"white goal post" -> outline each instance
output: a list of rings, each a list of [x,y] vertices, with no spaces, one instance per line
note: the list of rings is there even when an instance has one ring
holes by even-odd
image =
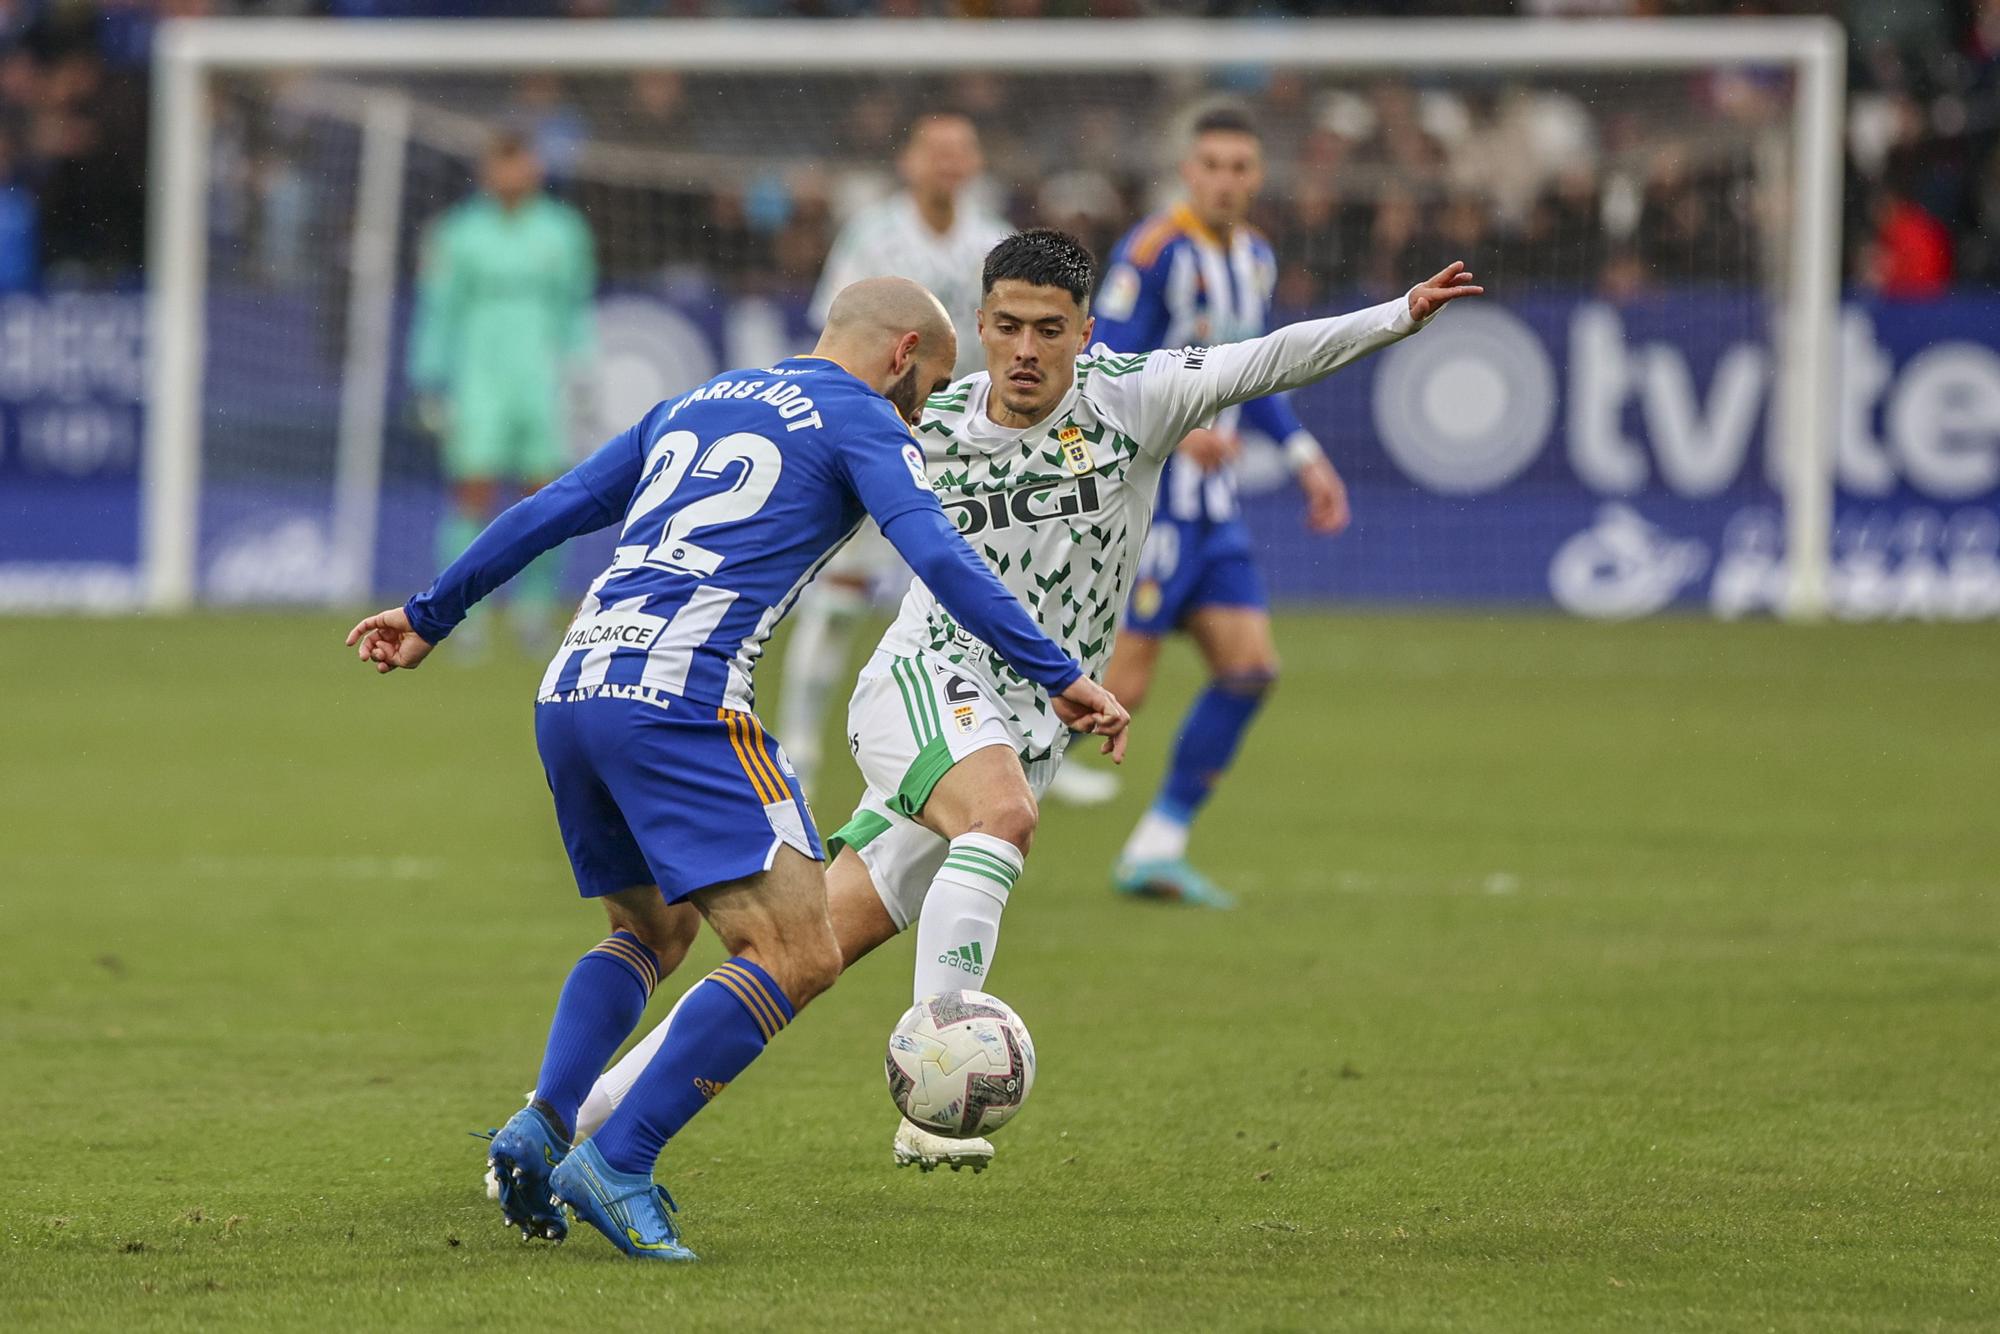
[[[1240,65],[1336,72],[1380,70],[1504,74],[1590,70],[1654,73],[1755,65],[1792,71],[1790,226],[1778,330],[1775,414],[1788,555],[1787,615],[1805,620],[1825,612],[1834,510],[1835,332],[1840,292],[1845,41],[1830,19],[1713,20],[1093,21],[773,21],[465,22],[301,20],[179,20],[163,25],[156,43],[149,246],[149,395],[143,475],[141,561],[147,606],[168,612],[197,600],[207,285],[212,75],[245,71],[432,73],[659,69],[696,73],[847,73],[1201,71]],[[370,225],[398,212],[406,106],[389,96],[363,108],[349,263],[355,295],[346,312],[347,357],[340,391],[333,534],[336,596],[366,594],[373,543],[395,265],[394,228]]]

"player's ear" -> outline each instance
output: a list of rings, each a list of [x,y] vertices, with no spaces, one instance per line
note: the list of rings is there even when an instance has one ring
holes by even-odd
[[[892,349],[891,359],[889,368],[892,375],[899,377],[909,369],[915,357],[921,338],[917,332],[911,330],[901,335]]]
[[[1081,326],[1081,346],[1087,348],[1091,346],[1095,323],[1094,316],[1086,314]]]

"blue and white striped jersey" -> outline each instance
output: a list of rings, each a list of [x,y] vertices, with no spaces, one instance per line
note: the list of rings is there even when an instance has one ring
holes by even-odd
[[[728,371],[675,400],[665,401],[575,469],[502,515],[431,587],[405,607],[418,634],[436,643],[476,601],[543,552],[576,534],[620,523],[620,540],[610,564],[592,584],[541,682],[537,698],[549,702],[605,692],[664,703],[669,696],[747,711],[754,707],[751,675],[766,641],[806,584],[868,514],[916,570],[968,615],[966,626],[1054,693],[1081,675],[1075,662],[1048,639],[956,533],[930,486],[911,431],[886,399],[830,360],[800,356],[769,368]]]
[[[1277,269],[1270,243],[1252,227],[1239,227],[1226,239],[1215,237],[1184,204],[1140,223],[1117,244],[1094,304],[1095,340],[1114,351],[1132,353],[1243,341],[1265,333]],[[1166,517],[1185,521],[1234,519],[1238,512],[1234,471],[1228,466],[1205,472],[1177,454],[1169,459],[1161,477],[1160,504]],[[1213,427],[1228,433],[1248,426],[1283,444],[1303,428],[1284,398],[1270,395],[1219,413]]]

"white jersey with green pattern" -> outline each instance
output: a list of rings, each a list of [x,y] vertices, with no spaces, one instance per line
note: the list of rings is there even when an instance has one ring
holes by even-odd
[[[1297,324],[1239,343],[1124,356],[1098,348],[1077,360],[1075,382],[1048,417],[1026,430],[1003,427],[988,415],[989,375],[974,373],[929,400],[916,434],[933,488],[967,540],[1052,637],[1096,677],[1110,654],[1118,620],[1150,523],[1161,465],[1185,434],[1227,406],[1313,382],[1348,362],[1415,332],[1406,297],[1352,314]],[[952,620],[926,587],[913,585],[879,648],[900,657],[921,653],[987,680],[1010,711],[1027,762],[1059,754],[1068,735],[1043,693]]]

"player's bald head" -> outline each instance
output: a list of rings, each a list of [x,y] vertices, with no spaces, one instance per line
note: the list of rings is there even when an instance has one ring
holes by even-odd
[[[824,336],[846,342],[851,340],[896,339],[907,333],[918,334],[920,346],[931,349],[948,340],[955,345],[956,337],[952,322],[936,296],[920,284],[902,277],[879,277],[858,281],[840,290],[828,310]]]
[[[831,302],[817,352],[839,363],[891,399],[905,419],[913,422],[923,399],[947,382],[958,349],[955,329],[942,304],[925,286],[899,276],[860,280],[842,289]]]

